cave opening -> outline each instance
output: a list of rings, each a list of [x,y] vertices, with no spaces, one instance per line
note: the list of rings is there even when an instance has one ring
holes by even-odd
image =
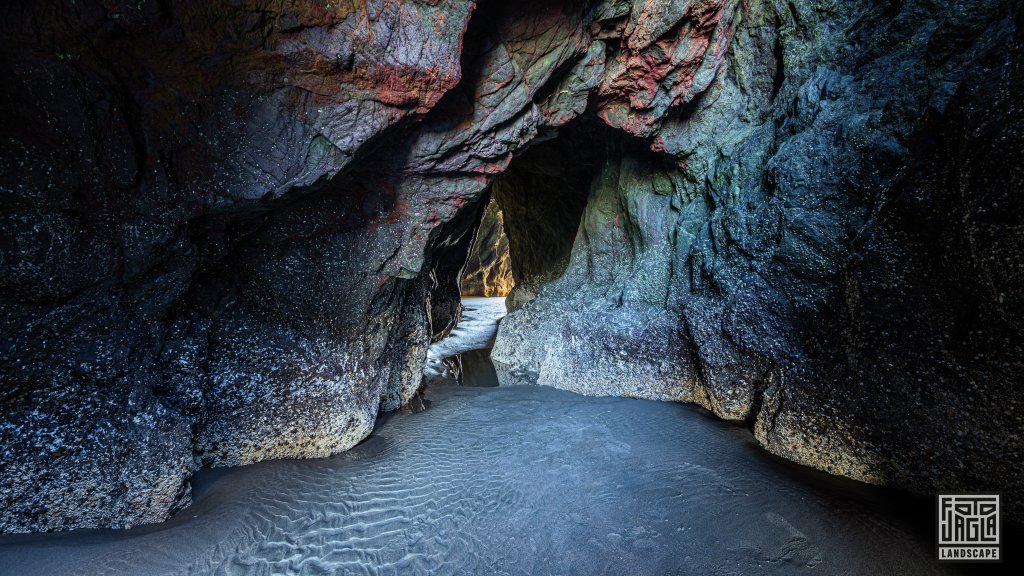
[[[507,170],[495,178],[482,201],[485,205],[478,216],[474,243],[466,258],[460,281],[462,295],[466,297],[506,297],[507,311],[513,311],[535,298],[543,285],[560,277],[566,270],[592,183],[603,165],[606,155],[607,127],[597,119],[588,117],[571,122],[556,133],[544,136],[512,160]]]
[[[504,215],[496,199],[490,197],[486,202],[482,217],[477,228],[476,236],[462,272],[460,284],[462,298],[484,297],[486,298],[505,297],[514,289],[515,282],[512,276],[508,237],[504,228]]]
[[[511,161],[507,169],[494,179],[479,201],[467,207],[446,226],[434,251],[431,279],[436,291],[431,303],[434,343],[424,371],[427,380],[440,378],[471,386],[494,386],[499,382],[489,356],[501,318],[535,298],[543,286],[560,278],[567,269],[593,183],[601,171],[607,155],[608,129],[598,118],[584,117],[539,138]]]

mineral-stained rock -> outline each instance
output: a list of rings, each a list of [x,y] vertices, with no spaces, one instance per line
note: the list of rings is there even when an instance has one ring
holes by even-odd
[[[502,322],[493,355],[505,382],[526,378],[581,392],[696,401],[724,418],[753,420],[758,441],[775,453],[831,472],[920,491],[1001,491],[1011,516],[1024,515],[1024,480],[1020,377],[1023,372],[1020,298],[1024,208],[1019,205],[1024,129],[1018,95],[1024,88],[1021,12],[998,2],[916,3],[834,3],[753,1],[738,11],[728,60],[715,83],[678,112],[659,118],[650,148],[676,165],[659,168],[640,148],[625,146],[607,156],[601,177],[594,179],[568,267],[562,277],[541,286],[537,297]]]
[[[131,525],[161,520],[188,501],[187,477],[198,467],[330,454],[351,447],[369,432],[380,409],[395,409],[415,396],[428,343],[450,330],[459,313],[459,279],[488,196],[501,208],[516,285],[493,355],[508,378],[533,373],[541,382],[584,392],[699,402],[724,418],[749,419],[767,449],[824,470],[920,490],[1001,490],[1013,515],[1022,514],[1021,367],[1022,336],[1021,111],[1023,8],[996,0],[922,2],[731,0],[339,1],[140,2],[23,0],[1,7],[0,196],[0,531]]]
[[[614,29],[615,33],[610,45],[615,48],[606,65],[606,71],[598,91],[601,101],[600,116],[611,126],[620,128],[635,136],[653,136],[671,108],[691,102],[708,88],[725,60],[733,30],[735,12],[742,3],[738,0],[635,0],[631,4],[620,0],[602,3],[598,23],[601,29]]]

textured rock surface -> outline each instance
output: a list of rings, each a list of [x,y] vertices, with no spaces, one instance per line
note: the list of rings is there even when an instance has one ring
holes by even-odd
[[[890,3],[774,0],[439,2],[409,0],[178,2],[23,1],[1,7],[0,194],[6,207],[0,232],[0,530],[13,531],[132,525],[162,519],[189,500],[186,479],[197,467],[323,455],[347,449],[367,434],[379,410],[396,408],[416,394],[428,342],[451,329],[459,314],[458,279],[489,193],[505,215],[515,287],[494,355],[511,374],[535,373],[543,383],[594,393],[696,401],[724,418],[753,420],[759,441],[777,454],[837,473],[926,491],[964,487],[1003,490],[1014,513],[1021,512],[1022,249],[1021,224],[1021,8],[995,0]]]
[[[395,406],[415,388],[425,350],[424,278],[380,271],[382,256],[397,251],[407,224],[388,217],[398,199],[349,175],[353,161],[389,133],[430,109],[461,79],[460,50],[472,3],[455,1],[439,6],[416,2],[55,2],[7,2],[3,8],[3,110],[0,190],[5,204],[0,272],[2,413],[0,424],[0,529],[39,530],[158,521],[189,500],[186,479],[199,464],[236,464],[270,457],[323,455],[350,447],[369,432],[380,405]]]
[[[460,285],[462,296],[476,296],[489,297],[506,296],[514,286],[508,238],[504,231],[503,216],[500,208],[494,200],[488,203],[477,230],[476,238],[463,272]]]
[[[1021,191],[1024,129],[1018,95],[1024,87],[1020,10],[998,2],[918,3],[752,2],[738,14],[729,58],[717,81],[678,113],[662,118],[649,148],[613,143],[600,176],[595,179],[565,275],[541,288],[539,297],[503,320],[493,354],[507,382],[533,381],[586,393],[697,401],[723,418],[752,420],[761,445],[787,458],[839,474],[923,491],[1002,491],[1012,517],[1024,513],[1021,330],[1024,315],[1017,296],[1024,280]]]
[[[585,2],[488,2],[478,7],[467,30],[472,3],[381,0],[366,3],[262,2],[75,2],[54,1],[12,3],[4,6],[2,192],[9,207],[3,229],[3,420],[0,424],[3,530],[41,530],[104,525],[121,526],[159,520],[189,500],[184,480],[197,466],[247,463],[265,458],[318,456],[346,449],[367,434],[379,409],[395,408],[415,394],[429,338],[450,328],[458,313],[458,289],[450,276],[452,253],[468,249],[472,217],[488,184],[529,141],[581,113],[604,65],[604,49],[588,29],[594,17]]]

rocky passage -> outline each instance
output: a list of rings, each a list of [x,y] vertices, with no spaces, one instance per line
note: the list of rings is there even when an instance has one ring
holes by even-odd
[[[164,520],[191,502],[189,477],[200,468],[339,454],[366,438],[380,415],[416,400],[429,346],[454,329],[462,313],[459,283],[491,197],[501,211],[515,284],[492,354],[504,384],[531,381],[588,394],[690,402],[754,428],[759,445],[782,457],[844,476],[923,492],[1000,491],[1008,517],[1024,515],[1024,392],[1024,195],[1024,6],[1003,0],[479,0],[243,0],[231,1],[16,0],[0,6],[0,200],[0,531],[17,532],[131,526]],[[458,402],[525,401],[531,395],[581,400],[557,391],[450,392]],[[635,406],[624,400],[596,400],[586,406]],[[664,432],[688,433],[665,418]],[[674,404],[651,410],[690,414]]]
[[[426,389],[426,412],[405,411],[386,417],[366,440],[344,454],[321,460],[267,462],[244,468],[201,472],[195,480],[195,503],[164,524],[125,531],[89,530],[67,534],[0,536],[0,567],[17,575],[324,574],[718,574],[730,573],[959,574],[958,567],[933,562],[931,501],[828,476],[773,458],[758,447],[744,427],[717,421],[694,406],[618,398],[589,398],[543,386],[476,388],[434,384]],[[444,342],[448,352],[470,350],[486,339],[502,309],[480,300],[467,302],[467,327]]]
[[[461,295],[465,297],[504,297],[511,291],[515,284],[513,277],[508,238],[504,231],[502,211],[493,199],[488,205],[477,229],[477,237],[467,259],[460,284]]]
[[[456,372],[461,363],[459,357],[469,353],[487,358],[486,362],[490,363],[489,356],[497,331],[497,324],[506,314],[505,298],[493,297],[489,298],[463,298],[464,311],[459,323],[449,336],[430,346],[424,370],[424,382],[428,384],[440,378],[446,383],[458,383],[460,376]]]

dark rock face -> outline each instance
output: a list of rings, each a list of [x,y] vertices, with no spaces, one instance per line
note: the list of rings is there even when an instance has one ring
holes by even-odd
[[[669,305],[679,282],[672,269],[674,226],[700,222],[694,215],[704,204],[679,198],[684,186],[680,171],[654,154],[642,142],[611,134],[602,171],[587,181],[592,187],[567,267],[558,279],[543,286],[537,298],[503,320],[492,357],[507,371],[506,383],[520,382],[517,376],[586,394],[613,394],[665,400],[695,400],[692,388],[698,377],[689,361],[680,319]]]
[[[493,354],[506,379],[531,374],[541,382],[578,391],[698,402],[724,418],[752,420],[759,441],[777,454],[836,473],[921,490],[1002,490],[1013,514],[1022,513],[1021,363],[1024,287],[1022,186],[1022,8],[994,0],[898,3],[752,0],[501,2],[374,0],[367,2],[114,2],[45,0],[2,7],[0,189],[4,205],[0,261],[0,530],[19,531],[130,525],[161,520],[189,501],[187,478],[198,466],[242,464],[269,458],[320,456],[346,450],[368,434],[379,411],[397,408],[415,396],[428,342],[450,330],[459,315],[459,280],[489,194],[501,206],[516,287]]]
[[[565,275],[541,288],[539,297],[503,320],[493,355],[506,382],[527,379],[580,392],[695,401],[724,418],[753,420],[758,440],[772,452],[834,473],[923,491],[1002,490],[1012,516],[1024,513],[1024,478],[1020,379],[1023,317],[1014,293],[1023,284],[1019,156],[1024,146],[1020,104],[1012,97],[1024,88],[1021,34],[1006,6],[997,2],[950,3],[935,9],[914,2],[845,4],[753,2],[737,16],[729,59],[717,82],[684,109],[663,119],[648,151],[624,144],[612,148],[600,177],[595,180]]]
[[[509,248],[509,241],[504,229],[504,219],[502,211],[495,201],[491,200],[487,205],[477,229],[477,235],[464,268],[460,284],[462,296],[498,297],[507,295],[514,286]]]
[[[131,525],[159,520],[188,501],[187,478],[199,464],[239,464],[271,457],[324,455],[348,448],[368,433],[380,406],[395,407],[416,389],[428,333],[425,311],[426,278],[381,269],[385,257],[397,253],[408,223],[393,215],[402,195],[379,180],[364,157],[384,136],[431,109],[461,79],[460,50],[472,3],[351,2],[67,2],[56,1],[5,3],[3,13],[3,111],[0,189],[5,207],[0,272],[2,415],[0,422],[0,529],[12,531]]]

